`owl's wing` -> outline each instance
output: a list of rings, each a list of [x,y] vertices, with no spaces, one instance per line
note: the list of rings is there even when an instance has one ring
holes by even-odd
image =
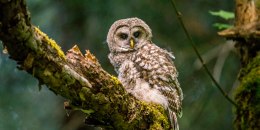
[[[168,83],[174,88],[174,92],[171,93],[174,93],[169,95],[169,96],[176,95],[174,96],[178,95],[177,97],[173,98],[170,99],[176,99],[174,100],[169,100],[170,107],[175,107],[172,109],[176,110],[177,113],[180,118],[182,115],[182,107],[181,109],[183,97],[183,93],[178,80],[177,77],[178,77],[178,73],[173,61],[174,59],[175,61],[175,58],[173,54],[172,53],[165,50],[162,50],[165,52],[166,56],[166,57],[170,63],[171,63],[173,67],[174,65],[174,71],[170,71],[170,74],[168,75],[171,75],[169,79],[170,79]]]
[[[180,87],[179,83],[177,79],[178,75],[178,73],[174,65],[173,60],[174,56],[170,53],[160,48],[154,44],[148,44],[147,47],[143,47],[143,50],[139,50],[135,59],[136,64],[136,68],[138,68],[142,75],[143,79],[147,81],[150,85],[156,89],[160,90],[161,93],[168,99],[169,107],[171,110],[181,115],[181,104],[183,97],[182,91]]]

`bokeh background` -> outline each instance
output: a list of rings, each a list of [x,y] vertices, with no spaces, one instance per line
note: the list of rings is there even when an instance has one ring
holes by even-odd
[[[183,117],[179,119],[180,130],[231,130],[233,118],[232,106],[220,93],[212,83],[209,77],[202,68],[179,23],[177,17],[169,0],[129,0],[127,1],[119,0],[27,0],[27,4],[31,14],[31,20],[33,24],[37,26],[57,42],[62,48],[64,52],[76,44],[80,47],[82,52],[86,49],[90,50],[99,60],[102,66],[109,72],[115,75],[114,71],[108,60],[107,55],[109,52],[106,43],[106,36],[109,28],[112,23],[119,19],[131,17],[138,17],[144,20],[151,28],[153,32],[153,41],[159,46],[173,52],[176,58],[175,63],[179,72],[179,80],[184,93],[183,113]],[[7,54],[2,53],[3,46],[0,43],[0,130],[68,130],[99,129],[90,126],[84,125],[84,115],[80,112],[70,112],[69,117],[63,107],[63,103],[66,99],[48,90],[45,85],[40,91],[38,85],[38,81],[30,75],[23,71],[17,70],[15,62],[9,59]],[[234,1],[218,0],[198,0],[194,1],[186,0],[176,0],[178,8],[182,13],[184,21],[195,42],[198,49],[207,63],[208,66],[225,91],[231,96],[235,85],[239,67],[239,60],[234,50],[232,41],[227,41],[217,35],[218,30],[212,26],[214,23],[221,22],[232,24],[232,21],[225,21],[220,18],[210,15],[209,11],[225,10],[230,11],[234,11]]]

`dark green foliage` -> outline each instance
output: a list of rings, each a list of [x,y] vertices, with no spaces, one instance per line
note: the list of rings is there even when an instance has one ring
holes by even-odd
[[[235,16],[233,12],[223,11],[225,10],[221,10],[217,11],[209,11],[210,14],[214,16],[218,16],[226,20],[233,19],[235,18]]]
[[[214,16],[217,16],[223,19],[227,20],[231,20],[235,18],[234,14],[235,13],[222,10],[218,10],[220,11],[209,11],[210,14]],[[220,30],[230,28],[234,25],[231,24],[223,23],[215,23],[212,25]]]

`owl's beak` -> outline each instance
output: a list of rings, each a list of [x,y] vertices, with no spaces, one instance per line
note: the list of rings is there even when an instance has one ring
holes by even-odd
[[[131,37],[130,42],[130,48],[133,49],[134,49],[134,47],[135,43],[133,39]]]

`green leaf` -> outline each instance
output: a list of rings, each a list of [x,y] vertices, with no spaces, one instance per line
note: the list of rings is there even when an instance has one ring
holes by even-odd
[[[220,10],[218,11],[209,11],[210,14],[214,16],[218,16],[226,20],[233,19],[235,16],[233,12],[223,11],[225,10]]]
[[[220,30],[230,28],[232,27],[232,25],[220,23],[216,23],[212,25]]]
[[[80,109],[83,113],[88,114],[88,115],[94,112],[94,110],[90,109],[88,110]]]

